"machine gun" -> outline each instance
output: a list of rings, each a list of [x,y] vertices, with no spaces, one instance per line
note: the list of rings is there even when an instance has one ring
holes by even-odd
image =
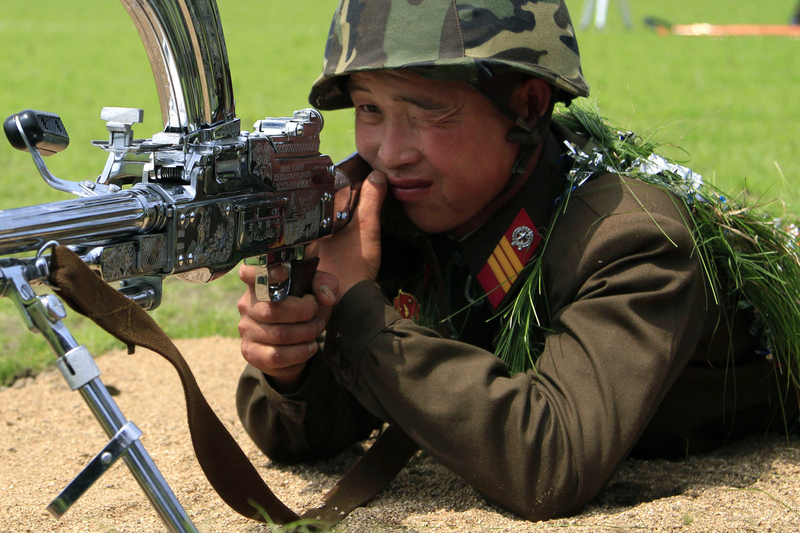
[[[162,278],[173,274],[189,281],[204,283],[224,273],[244,259],[251,259],[262,271],[257,291],[263,300],[281,300],[301,287],[292,288],[292,263],[304,261],[304,246],[332,233],[335,225],[347,221],[347,210],[334,214],[334,197],[337,190],[349,187],[348,178],[334,167],[329,157],[319,153],[319,134],[323,125],[321,114],[312,108],[295,112],[292,118],[266,118],[255,123],[253,133],[239,131],[239,119],[228,119],[215,126],[202,126],[188,135],[166,131],[145,140],[132,141],[132,125],[142,121],[142,109],[104,108],[101,115],[107,122],[110,140],[94,143],[110,153],[103,172],[95,181],[71,182],[54,177],[47,169],[41,153],[55,154],[69,144],[64,125],[56,114],[29,110],[7,117],[3,127],[13,147],[30,151],[43,178],[54,188],[78,195],[78,199],[0,211],[0,255],[43,250],[50,241],[69,246],[107,282],[125,281],[123,291],[146,309],[154,309],[160,302]],[[290,275],[270,284],[266,265],[282,264]]]
[[[127,421],[100,380],[99,371],[87,349],[77,343],[63,323],[64,307],[56,295],[37,295],[32,288],[48,279],[51,257],[47,252],[56,245],[67,245],[106,282],[122,282],[121,292],[147,310],[159,306],[162,278],[173,275],[195,282],[208,282],[244,260],[252,261],[258,268],[257,296],[277,301],[304,289],[298,273],[313,271],[316,262],[305,257],[304,248],[346,222],[349,206],[337,212],[333,205],[337,191],[343,190],[349,201],[349,181],[318,148],[323,116],[313,109],[298,110],[292,117],[268,118],[256,122],[252,132],[242,131],[234,110],[233,92],[221,23],[215,0],[121,0],[137,27],[148,54],[159,94],[164,130],[145,140],[134,140],[132,126],[142,121],[142,109],[104,108],[100,116],[106,121],[110,140],[94,143],[109,154],[105,167],[94,181],[73,182],[54,177],[41,157],[62,151],[69,143],[64,125],[56,114],[29,110],[14,114],[3,123],[11,145],[30,152],[41,175],[54,188],[77,195],[77,199],[0,211],[0,295],[14,300],[30,330],[42,333],[59,358],[57,364],[71,388],[79,391],[112,440],[47,508],[58,518],[119,457],[125,461],[171,532],[197,531],[139,441],[140,431]],[[289,275],[269,280],[269,266],[281,264]]]

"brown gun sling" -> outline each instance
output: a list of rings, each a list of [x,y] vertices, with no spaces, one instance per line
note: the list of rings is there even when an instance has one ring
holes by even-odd
[[[186,361],[164,332],[144,310],[107,284],[81,261],[79,257],[66,247],[56,247],[52,255],[50,280],[61,297],[76,311],[85,315],[129,347],[140,346],[158,353],[168,360],[178,372],[184,389],[190,433],[197,459],[211,485],[231,508],[243,516],[262,522],[267,521],[258,508],[262,509],[274,523],[285,524],[302,518],[331,523],[338,522],[354,509],[368,502],[393,479],[419,448],[401,429],[389,426],[365,454],[325,496],[323,506],[299,515],[283,504],[271,491],[205,399]]]

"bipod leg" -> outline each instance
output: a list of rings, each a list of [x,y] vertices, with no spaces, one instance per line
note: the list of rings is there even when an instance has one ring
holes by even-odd
[[[78,390],[111,441],[96,457],[48,507],[54,515],[61,516],[88,487],[118,458],[122,458],[171,533],[199,533],[140,441],[138,428],[127,420],[100,379],[100,371],[88,350],[77,343],[62,321],[66,313],[61,301],[52,294],[36,296],[29,282],[47,279],[48,265],[46,259],[37,255],[35,260],[0,259],[0,295],[13,298],[28,328],[32,331],[41,333],[59,358],[56,363],[72,390]]]

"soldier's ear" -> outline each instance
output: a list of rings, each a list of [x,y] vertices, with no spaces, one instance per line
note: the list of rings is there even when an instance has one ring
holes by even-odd
[[[513,91],[509,103],[511,108],[519,114],[531,128],[537,125],[541,117],[549,114],[552,105],[553,89],[550,84],[538,78],[530,77],[522,80]]]

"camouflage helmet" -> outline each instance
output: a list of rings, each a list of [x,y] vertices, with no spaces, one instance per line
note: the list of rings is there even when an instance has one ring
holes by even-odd
[[[517,72],[543,79],[556,88],[556,99],[568,102],[575,96],[588,96],[589,88],[582,74],[578,47],[570,17],[564,0],[341,0],[333,19],[328,37],[322,74],[313,85],[309,98],[312,105],[325,111],[353,106],[347,86],[348,75],[356,72],[397,69],[409,69],[428,78],[467,82],[479,88],[481,81],[504,72]]]

